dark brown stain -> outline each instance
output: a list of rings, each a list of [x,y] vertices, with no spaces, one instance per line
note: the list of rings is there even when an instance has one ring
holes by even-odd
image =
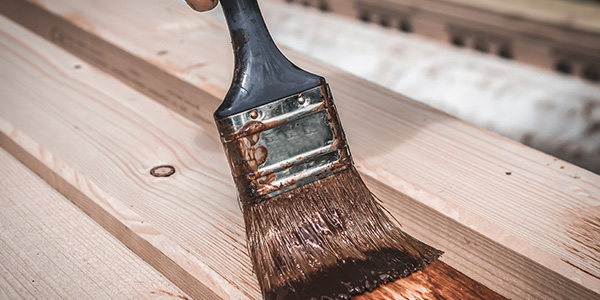
[[[335,299],[346,299],[398,278],[407,276],[414,271],[420,270],[439,257],[441,252],[409,236],[396,227],[360,178],[355,168],[350,169],[299,187],[273,197],[267,201],[246,206],[243,212],[249,233],[248,242],[255,271],[263,292],[264,299],[274,300]],[[267,216],[286,216],[280,218]],[[379,224],[374,226],[364,224]]]
[[[234,174],[234,176],[244,176],[246,177],[242,184],[246,184],[247,183],[250,188],[250,193],[254,194],[265,185],[269,185],[276,179],[276,175],[274,174],[264,177],[259,172],[259,167],[265,163],[268,157],[268,149],[264,146],[256,146],[260,139],[260,134],[266,129],[266,125],[259,121],[249,121],[239,130],[234,134],[236,146],[241,155],[241,159],[239,162],[239,174]]]
[[[275,181],[276,177],[276,174],[272,173],[274,174],[270,174],[265,177],[262,177],[257,180],[259,186],[264,186],[268,185],[271,186],[271,184]]]
[[[382,286],[375,290],[353,298],[355,300],[380,299],[397,299],[400,295],[410,299],[458,299],[462,300],[477,299],[483,299],[490,300],[506,298],[493,291],[484,285],[474,280],[462,273],[440,261],[436,261],[421,271],[416,272],[405,278],[399,279]]]
[[[245,136],[254,134],[259,133],[267,129],[266,125],[263,123],[259,121],[251,121],[249,122],[248,122],[240,129],[233,135],[233,138],[238,139]]]
[[[284,162],[280,164],[282,168],[287,169],[288,169],[294,166],[296,164],[289,162]]]
[[[269,300],[317,299],[340,300],[349,300],[355,295],[359,295],[368,291],[377,292],[376,287],[390,282],[395,279],[409,276],[413,272],[428,268],[427,265],[437,258],[436,256],[421,261],[422,258],[415,257],[406,252],[395,249],[385,248],[364,253],[365,259],[349,259],[341,260],[336,265],[324,268],[310,275],[309,279],[290,282],[265,292],[264,297]],[[317,240],[317,236],[322,235],[316,233],[314,223],[303,227],[307,231],[299,234],[298,239],[306,242],[311,239]],[[366,293],[367,297],[359,296],[352,299],[382,299],[379,297],[370,297],[370,293]],[[492,299],[503,299],[501,298],[488,298]]]
[[[269,129],[289,122],[289,120],[283,119],[278,120],[273,120],[265,122],[259,122],[261,123],[260,127],[250,127],[242,131],[242,129],[238,130],[235,134],[231,135],[235,138],[240,138],[246,135],[251,134]],[[315,112],[321,110],[325,108],[325,103],[318,104],[309,111]],[[228,130],[228,128],[224,128],[224,130]]]
[[[269,129],[280,125],[289,122],[289,120],[284,119],[264,122],[258,121],[249,121],[240,129],[234,132],[231,136],[234,141],[235,149],[229,153],[240,153],[239,161],[234,159],[234,175],[238,188],[242,202],[256,202],[271,198],[267,195],[259,195],[259,191],[270,190],[280,190],[284,187],[273,185],[277,178],[275,173],[270,174],[259,171],[259,167],[266,162],[268,155],[268,149],[263,146],[256,146],[260,138],[261,133]],[[310,108],[313,112],[325,110],[327,114],[327,119],[330,125],[335,138],[331,146],[340,151],[340,157],[339,161],[333,163],[327,168],[315,175],[317,179],[322,179],[332,174],[333,171],[337,172],[345,170],[352,160],[346,146],[346,141],[334,104],[327,100],[332,99],[329,92],[328,87],[323,81],[321,87],[321,99],[324,101]],[[290,178],[285,185],[286,187],[298,185],[298,180],[294,178]],[[286,169],[293,167],[296,163],[294,162],[282,162],[280,166]],[[297,161],[302,161],[302,156]],[[238,42],[244,44],[244,40]],[[250,116],[255,119],[256,116]]]
[[[237,140],[239,149],[240,149],[248,171],[257,172],[260,165],[264,164],[266,162],[268,155],[268,150],[263,146],[256,146],[260,139],[260,133],[264,130],[265,126],[261,121],[251,121],[247,123],[240,129],[239,134],[245,136]]]
[[[235,55],[235,65],[234,74],[233,78],[239,78],[239,73],[241,72],[244,65],[243,58],[244,57],[241,53],[245,45],[248,41],[248,37],[246,31],[243,29],[239,29],[231,32],[232,44]],[[236,80],[234,80],[232,84],[241,84]]]
[[[245,123],[243,127],[237,130],[229,125],[219,124],[221,132],[227,132],[228,140],[224,145],[231,164],[233,174],[240,199],[243,204],[257,203],[271,198],[273,192],[294,189],[303,183],[300,179],[293,176],[286,178],[282,184],[275,184],[278,175],[269,170],[258,170],[266,162],[269,154],[268,149],[264,146],[257,146],[262,132],[291,121],[287,119],[279,119],[267,121],[260,121],[256,120]],[[320,86],[321,92],[320,97],[322,101],[310,107],[311,112],[325,111],[334,139],[327,151],[338,151],[340,158],[336,161],[329,164],[319,172],[311,176],[319,180],[345,170],[352,164],[352,159],[348,150],[344,133],[342,128],[326,82],[322,81]],[[298,157],[296,161],[282,162],[277,162],[281,168],[288,169],[303,161],[304,157]],[[256,119],[258,115],[254,110],[249,112],[251,118]],[[298,99],[302,99],[302,94],[300,94]]]

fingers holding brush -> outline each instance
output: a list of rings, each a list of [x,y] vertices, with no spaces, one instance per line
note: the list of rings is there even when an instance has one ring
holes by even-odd
[[[185,0],[188,5],[193,9],[200,12],[207,11],[212,9],[217,6],[218,2],[218,0]]]

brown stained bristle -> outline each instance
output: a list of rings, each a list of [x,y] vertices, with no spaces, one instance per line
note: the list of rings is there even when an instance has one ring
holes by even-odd
[[[247,237],[253,263],[265,299],[348,299],[352,296],[374,288],[378,285],[410,274],[423,268],[438,258],[442,252],[416,240],[399,229],[390,219],[375,197],[368,189],[353,166],[344,171],[297,188],[264,201],[244,206]]]

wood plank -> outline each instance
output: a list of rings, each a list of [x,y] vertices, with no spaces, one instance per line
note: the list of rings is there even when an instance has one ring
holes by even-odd
[[[550,69],[558,70],[558,63],[567,64],[570,70],[563,69],[563,73],[570,73],[598,83],[598,65],[600,61],[600,22],[597,16],[600,12],[600,6],[596,4],[568,1],[521,1],[517,0],[505,1],[475,0],[388,0],[384,1],[360,0],[355,2],[322,0],[309,0],[295,1],[291,1],[318,7],[324,2],[335,12],[406,31],[415,33],[450,43],[454,43],[461,47],[467,47]],[[401,24],[407,24],[409,30],[402,28]]]
[[[357,165],[360,171],[398,192],[405,194],[467,228],[474,229],[491,243],[489,248],[456,233],[452,242],[462,246],[446,256],[446,260],[460,271],[510,297],[529,295],[565,295],[572,290],[591,298],[588,288],[598,292],[598,253],[590,239],[578,238],[597,231],[594,219],[598,214],[599,189],[600,181],[597,175],[472,126],[386,90],[286,50],[287,55],[304,68],[322,74],[330,81]],[[52,39],[51,32],[60,31],[62,38],[58,44],[103,68],[158,101],[179,111],[202,126],[212,126],[211,114],[228,87],[232,64],[227,33],[211,15],[194,14],[185,7],[158,1],[145,1],[143,14],[137,8],[143,4],[130,1],[122,5],[110,5],[109,1],[84,5],[74,0],[44,2],[45,8],[22,1],[9,2],[3,12],[45,37]],[[448,252],[448,238],[419,237]],[[407,220],[396,207],[390,211],[405,224]],[[473,253],[486,258],[472,265]],[[490,247],[496,249],[501,255],[489,255]],[[503,254],[511,258],[516,252],[519,256],[514,259],[500,259]],[[130,55],[125,59],[119,56],[124,50]],[[181,98],[168,94],[175,90]],[[217,97],[204,97],[207,92]],[[562,284],[547,284],[559,280]],[[513,285],[509,289],[505,279]]]
[[[600,31],[600,21],[597,17],[600,12],[600,6],[592,1],[582,0],[578,1],[568,0],[531,0],[527,1],[517,0],[493,1],[495,0],[438,0],[433,3],[438,2],[442,5],[457,4],[454,6],[483,10],[502,15],[510,15],[533,21],[542,22],[557,26],[562,26],[574,30]],[[285,0],[285,2],[295,2],[299,4],[311,6],[327,11],[331,11],[359,18],[360,14],[357,10],[357,3],[366,3],[371,2],[375,4],[382,1],[372,1],[366,0],[355,2],[351,2],[339,0]],[[408,4],[426,9],[433,4],[425,1],[393,0],[386,0],[390,3]],[[326,6],[328,9],[321,9]]]
[[[600,5],[592,1],[554,0],[531,0],[527,1],[513,0],[500,1],[486,0],[443,0],[452,3],[458,3],[466,6],[489,10],[503,14],[520,15],[526,18],[538,21],[561,25],[569,28],[587,30],[600,32],[600,19],[597,17],[600,12]]]
[[[358,77],[372,82],[451,114],[456,117],[527,145],[596,173],[600,175],[600,140],[594,138],[600,131],[592,129],[600,119],[594,116],[593,110],[600,107],[600,86],[516,62],[504,60],[439,44],[415,35],[407,35],[390,28],[381,28],[377,26],[295,5],[268,5],[262,7],[263,14],[267,15],[271,24],[270,31],[278,43],[300,52],[306,56],[326,62]]]
[[[184,120],[166,109],[47,43],[0,17],[0,46],[2,50],[0,60],[6,67],[2,74],[2,98],[7,100],[0,103],[0,145],[9,151],[144,259],[195,298],[256,299],[260,298],[244,247],[243,225],[231,182],[224,183],[228,172],[225,164],[211,165],[223,158],[217,137],[205,135],[206,129]],[[504,299],[496,293],[440,262],[435,267],[416,274],[407,282],[422,291],[424,287],[431,287],[431,293],[440,297],[468,291],[489,299]],[[152,178],[148,169],[154,164],[175,164],[176,173],[168,178]],[[448,288],[441,290],[434,288],[436,282],[448,283]],[[394,291],[399,298],[409,290]]]
[[[548,297],[573,293],[593,299],[589,290],[598,286],[597,281],[586,268],[595,268],[593,245],[571,238],[575,222],[585,224],[585,218],[577,213],[578,208],[594,214],[598,196],[598,176],[459,121],[331,68],[286,51],[291,58],[306,68],[323,74],[330,80],[356,160],[362,173],[376,179],[371,186],[378,195],[387,188],[393,188],[382,198],[406,227],[414,226],[423,231],[414,235],[447,251],[446,261],[466,274],[511,297]],[[230,73],[229,45],[224,30],[209,18],[190,13],[185,8],[149,1],[145,3],[144,16],[136,16],[136,3],[118,7],[99,3],[78,7],[76,3],[54,1],[44,4],[56,14],[64,14],[88,30],[84,30],[33,6],[17,10],[23,3],[5,6],[5,12],[50,39],[50,29],[59,28],[66,40],[79,42],[61,45],[93,62],[104,56],[105,69],[116,74],[143,74],[144,78],[135,80],[156,90],[166,88],[190,95],[199,94],[203,91],[222,96],[228,84]],[[411,195],[412,206],[433,214],[429,224],[442,224],[432,229],[404,215],[404,205],[398,205],[401,193]],[[140,67],[160,69],[171,74],[168,78],[185,80],[165,85],[166,79],[137,71]],[[191,99],[206,112],[217,107],[218,98],[199,96]],[[119,65],[108,64],[123,49],[136,54],[138,59],[119,60]],[[114,16],[123,13],[123,25],[104,20],[102,11]],[[209,124],[210,113],[193,120],[200,124]],[[95,45],[96,56],[84,51],[86,42]],[[188,115],[201,115],[200,109],[187,105]],[[382,141],[378,133],[383,130],[393,136],[390,140]],[[124,80],[150,94],[129,78],[121,76]],[[587,222],[583,227],[593,231],[593,223]],[[527,209],[522,208],[524,200],[532,206]],[[379,99],[376,105],[367,104],[373,99]],[[566,222],[564,210],[571,212]],[[167,106],[176,108],[174,104],[163,101]],[[230,180],[226,173],[223,180]]]
[[[375,290],[353,298],[356,300],[379,299],[454,299],[469,300],[484,299],[488,300],[497,299],[506,299],[492,292],[488,289],[440,261],[436,261],[424,270],[412,274],[404,280],[397,280],[381,287]]]
[[[0,125],[0,145],[71,201],[115,237],[194,299],[236,299],[259,298],[245,250],[242,221],[232,188],[211,173],[209,165],[218,162],[225,163],[224,158],[207,160],[208,166],[198,159],[203,152],[190,154],[189,149],[178,145],[177,134],[186,136],[191,149],[203,147],[194,143],[194,138],[207,132],[183,120],[169,110],[145,98],[113,78],[90,67],[80,60],[49,44],[2,17],[0,28],[2,32],[0,58],[4,67],[1,74],[2,95]],[[173,162],[177,167],[177,175],[168,178],[156,178],[150,175],[151,167]],[[229,202],[214,197],[215,191],[225,195]],[[238,289],[237,285],[245,286],[248,290]],[[161,119],[168,119],[170,123],[161,123]],[[137,105],[146,108],[141,113]]]
[[[75,206],[4,150],[0,149],[0,162],[4,176],[0,176],[0,299],[56,299],[60,298],[77,299],[187,299],[186,295],[95,223]]]

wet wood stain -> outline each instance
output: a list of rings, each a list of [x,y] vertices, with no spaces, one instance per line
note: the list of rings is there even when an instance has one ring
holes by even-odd
[[[475,299],[484,299],[488,300],[501,299],[507,299],[488,288],[484,285],[472,279],[441,261],[436,261],[421,271],[416,272],[405,278],[399,279],[382,286],[372,292],[368,292],[353,298],[355,300],[392,299],[458,299],[462,300]]]

